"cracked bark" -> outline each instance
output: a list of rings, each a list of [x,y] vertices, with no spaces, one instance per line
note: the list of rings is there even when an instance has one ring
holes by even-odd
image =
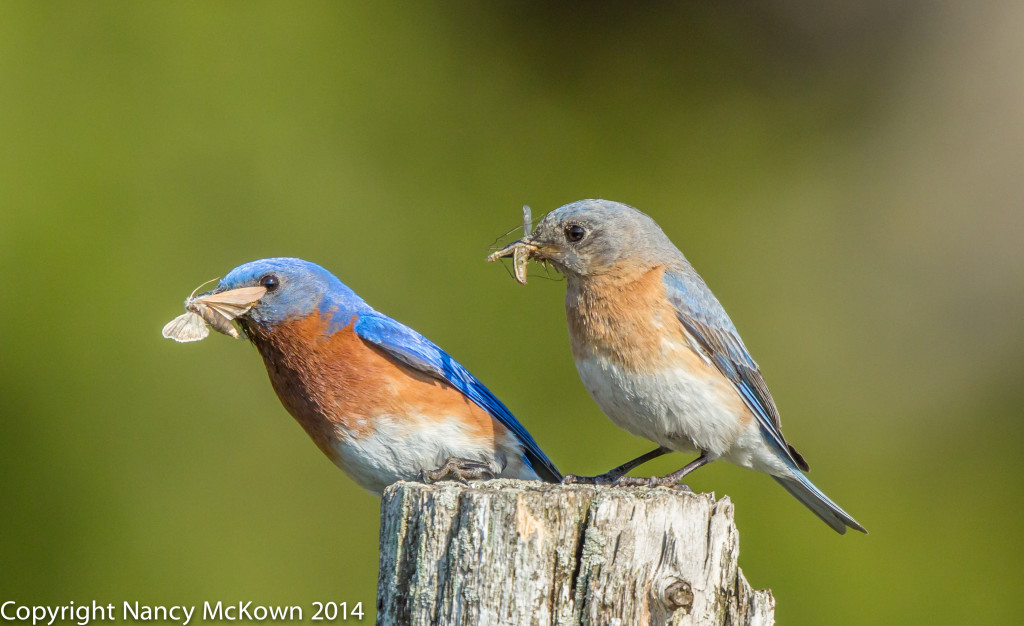
[[[378,624],[591,624],[768,625],[774,623],[774,600],[769,590],[753,591],[737,566],[738,534],[733,521],[733,506],[727,497],[715,502],[713,496],[664,489],[567,486],[508,480],[496,480],[465,485],[449,482],[435,484],[399,483],[388,488],[383,495],[380,540],[380,569],[377,598]]]

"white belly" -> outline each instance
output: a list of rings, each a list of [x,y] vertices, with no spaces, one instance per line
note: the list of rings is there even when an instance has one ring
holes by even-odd
[[[460,423],[454,419],[441,421],[407,416],[383,416],[374,419],[374,431],[358,437],[340,431],[333,445],[335,464],[349,475],[360,486],[378,495],[389,485],[400,480],[416,480],[420,471],[437,469],[450,457],[485,462],[497,477],[537,480],[537,475],[524,460],[521,445],[515,437],[507,432],[497,434],[497,440],[470,436]]]
[[[636,435],[644,437],[672,450],[690,453],[696,449],[708,452],[714,457],[726,456],[741,437],[746,429],[738,409],[742,404],[738,396],[732,401],[723,401],[722,388],[706,376],[696,375],[684,368],[665,369],[655,374],[628,374],[605,357],[595,356],[575,362],[584,385],[605,414],[618,426]]]
[[[650,440],[671,450],[682,452],[705,451],[713,458],[722,458],[734,464],[774,475],[789,475],[793,470],[765,441],[756,420],[736,393],[729,388],[724,389],[720,381],[684,368],[665,369],[655,374],[630,374],[607,359],[594,356],[576,361],[577,368],[584,385],[602,410],[615,424],[633,434]]]

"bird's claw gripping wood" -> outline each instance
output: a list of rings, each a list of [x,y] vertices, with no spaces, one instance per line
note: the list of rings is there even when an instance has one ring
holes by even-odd
[[[667,448],[659,446],[655,449],[602,474],[594,476],[585,476],[569,474],[563,477],[562,484],[583,484],[599,486],[606,485],[616,486],[625,485],[641,485],[638,481],[648,481],[648,479],[635,479],[625,475],[636,467],[671,451]],[[656,485],[644,482],[643,485],[652,486]]]
[[[466,484],[470,480],[494,479],[494,472],[488,464],[472,460],[453,457],[448,457],[441,466],[434,470],[422,470],[419,474],[419,481],[429,484],[443,480],[454,480]]]
[[[688,485],[671,480],[669,477],[642,477],[622,476],[614,481],[613,485],[617,487],[645,487],[649,488],[664,487],[692,493],[692,489]]]
[[[602,475],[588,476],[570,474],[563,476],[562,484],[571,485],[575,484],[601,486],[610,486],[615,485],[617,481],[622,476],[611,476],[607,473]]]

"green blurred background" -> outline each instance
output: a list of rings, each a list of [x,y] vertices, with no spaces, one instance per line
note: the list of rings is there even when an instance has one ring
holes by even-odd
[[[482,262],[493,240],[520,221],[520,205],[530,203],[537,215],[578,198],[601,197],[631,203],[658,220],[722,299],[764,372],[782,413],[786,433],[813,464],[812,478],[872,532],[838,537],[768,478],[722,463],[699,471],[689,484],[734,499],[742,542],[741,565],[752,585],[774,589],[781,624],[1011,623],[1019,613],[1022,573],[1022,373],[1024,302],[1024,117],[1024,4],[1009,2],[779,2],[750,3],[315,3],[3,2],[0,7],[0,400],[0,597],[24,604],[138,601],[150,603],[361,601],[373,615],[379,503],[326,461],[279,404],[253,348],[217,335],[202,344],[176,345],[158,334],[194,286],[254,258],[294,254],[325,265],[374,305],[443,345],[508,404],[564,472],[598,473],[651,446],[611,426],[580,386],[568,349],[560,283],[536,279],[519,288],[502,268]],[[667,472],[690,460],[676,454],[648,468]]]

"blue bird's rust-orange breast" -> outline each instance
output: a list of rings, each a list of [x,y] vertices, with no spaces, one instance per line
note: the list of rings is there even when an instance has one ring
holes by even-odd
[[[334,458],[333,440],[340,436],[358,438],[373,435],[375,428],[374,421],[379,415],[410,420],[410,428],[428,426],[425,422],[456,419],[461,422],[467,434],[492,441],[501,427],[490,415],[449,384],[397,361],[359,337],[354,330],[355,317],[343,328],[330,333],[328,321],[318,311],[306,317],[289,320],[265,329],[253,329],[252,336],[264,360],[272,385],[283,404],[327,456]]]

